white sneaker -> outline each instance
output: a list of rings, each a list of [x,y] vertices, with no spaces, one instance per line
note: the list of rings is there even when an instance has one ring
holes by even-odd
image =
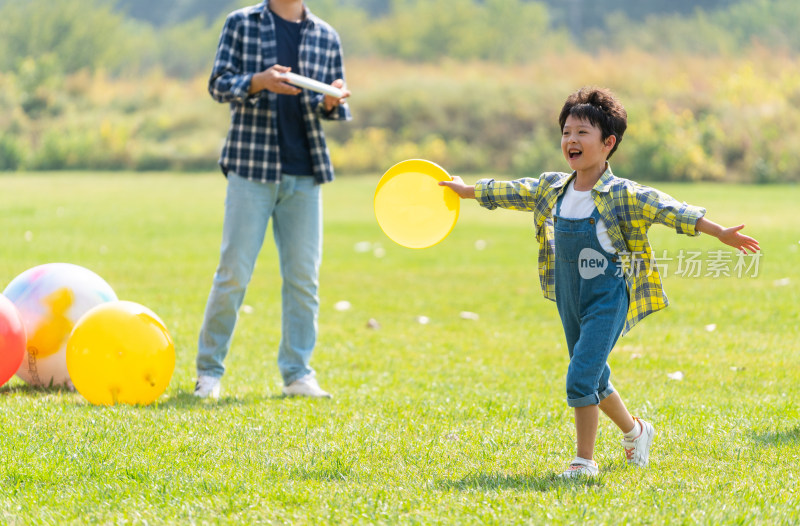
[[[197,378],[197,381],[193,395],[200,398],[205,398],[209,397],[213,399],[218,399],[220,394],[220,378],[210,376],[202,375]]]
[[[655,435],[654,427],[649,423],[634,417],[634,420],[638,422],[642,427],[638,436],[632,439],[622,439],[622,445],[624,449],[628,464],[642,467],[647,466],[649,459],[649,450]]]
[[[283,387],[282,391],[284,395],[291,396],[302,396],[320,398],[332,398],[331,394],[321,389],[313,373],[306,375]]]
[[[558,476],[561,478],[569,479],[581,477],[593,477],[599,475],[599,468],[597,464],[594,460],[589,460],[579,457],[575,457],[566,470]]]

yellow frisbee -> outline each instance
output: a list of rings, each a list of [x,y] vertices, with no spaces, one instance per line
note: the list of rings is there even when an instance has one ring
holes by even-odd
[[[397,244],[410,248],[426,248],[441,242],[453,229],[459,214],[460,198],[451,189],[438,185],[438,181],[451,180],[449,175],[440,165],[424,160],[413,159],[403,161],[391,167],[382,177],[377,186],[374,198],[374,208],[377,221],[384,233]]]

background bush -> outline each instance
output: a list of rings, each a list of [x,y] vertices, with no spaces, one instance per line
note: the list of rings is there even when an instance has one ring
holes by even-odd
[[[523,175],[567,167],[560,155],[556,118],[567,94],[584,85],[604,85],[615,91],[629,110],[630,128],[613,162],[617,173],[653,180],[786,182],[799,180],[800,162],[791,150],[800,138],[800,76],[798,68],[800,5],[787,0],[676,2],[643,2],[538,2],[518,0],[370,0],[318,0],[312,9],[336,26],[344,40],[354,122],[326,126],[338,173],[381,173],[391,164],[408,157],[427,157],[458,173],[504,172]],[[207,97],[206,82],[224,16],[229,10],[255,1],[220,2],[180,0],[171,3],[98,0],[75,0],[68,2],[0,0],[0,170],[80,169],[213,170],[228,123],[228,110]]]

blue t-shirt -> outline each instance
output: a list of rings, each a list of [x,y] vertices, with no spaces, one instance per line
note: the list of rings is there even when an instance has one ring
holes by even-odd
[[[300,95],[283,95],[279,94],[277,98],[278,110],[277,116],[278,126],[278,140],[282,172],[291,175],[314,175],[309,142],[304,121]],[[299,74],[299,50],[302,23],[289,22],[272,12],[275,22],[278,64],[290,67],[292,72]]]

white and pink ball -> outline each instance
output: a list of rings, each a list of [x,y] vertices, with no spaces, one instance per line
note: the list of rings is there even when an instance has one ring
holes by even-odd
[[[83,267],[67,263],[50,263],[37,266],[27,270],[12,280],[3,293],[16,306],[24,323],[27,339],[25,356],[16,374],[27,383],[34,386],[62,386],[72,387],[66,364],[66,349],[67,341],[77,321],[90,309],[100,304],[118,299],[110,285],[95,273]]]

